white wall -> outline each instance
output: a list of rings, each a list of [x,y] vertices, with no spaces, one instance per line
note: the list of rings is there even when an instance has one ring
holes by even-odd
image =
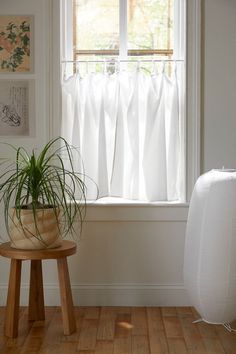
[[[82,238],[78,248],[78,253],[70,258],[70,270],[75,304],[132,305],[188,305],[188,298],[184,290],[182,274],[184,250],[184,243],[187,212],[187,206],[146,207],[142,206],[100,206],[88,206],[87,221],[84,226]],[[223,165],[230,167],[235,167],[235,135],[236,121],[234,117],[236,97],[236,73],[234,66],[236,51],[235,45],[236,19],[236,2],[232,0],[206,0],[205,23],[206,38],[205,43],[205,97],[203,144],[204,170]],[[11,14],[35,14],[36,56],[35,72],[36,90],[36,118],[37,124],[36,137],[23,141],[30,146],[38,146],[48,138],[48,123],[49,112],[48,87],[48,74],[49,44],[47,28],[48,0],[0,0],[0,13]],[[45,294],[47,304],[59,304],[56,267],[52,260],[44,263],[44,272]],[[0,267],[0,298],[2,305],[5,301],[9,264],[8,260],[1,260]],[[26,303],[27,299],[28,266],[24,266],[23,278],[22,303]]]
[[[215,168],[220,168],[223,166],[230,168],[236,168],[236,72],[235,68],[236,50],[236,0],[205,0],[205,44],[204,48],[205,52],[205,82],[204,105],[203,158],[203,170],[206,171]]]

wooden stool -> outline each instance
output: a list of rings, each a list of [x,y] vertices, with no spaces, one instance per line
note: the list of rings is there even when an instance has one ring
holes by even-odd
[[[67,256],[69,256],[76,253],[76,245],[73,241],[64,240],[59,248],[36,250],[24,250],[12,248],[10,246],[10,242],[2,244],[0,247],[0,255],[11,259],[11,264],[7,299],[5,325],[5,335],[12,338],[17,337],[18,333],[19,308],[20,298],[21,266],[23,260],[31,260],[29,302],[29,320],[37,321],[38,320],[45,320],[44,298],[43,291],[42,260],[49,259],[56,259],[57,261],[62,313],[64,333],[65,335],[69,335],[74,332],[76,328],[70,282],[67,261]]]

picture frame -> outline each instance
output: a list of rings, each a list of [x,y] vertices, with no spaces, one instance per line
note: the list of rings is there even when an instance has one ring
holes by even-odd
[[[30,15],[0,15],[0,74],[13,73],[33,73],[34,67],[34,60],[33,34],[34,16]]]
[[[35,108],[34,100],[35,92],[35,84],[34,80],[30,79],[1,79],[0,82],[0,137],[8,136],[12,137],[27,136],[33,136],[35,128],[34,114]]]

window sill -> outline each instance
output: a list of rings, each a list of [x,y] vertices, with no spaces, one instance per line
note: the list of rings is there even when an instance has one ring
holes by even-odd
[[[185,203],[177,201],[169,202],[165,201],[151,202],[139,201],[120,198],[110,197],[105,197],[94,201],[87,200],[86,202],[87,206],[123,206],[128,207],[126,206],[137,207],[178,207],[188,207],[190,203]]]
[[[141,202],[116,198],[103,198],[96,201],[87,201],[86,222],[123,222],[121,221],[128,222],[169,222],[173,221],[178,222],[186,222],[187,219],[189,203],[171,202],[155,202],[151,203],[147,202]]]

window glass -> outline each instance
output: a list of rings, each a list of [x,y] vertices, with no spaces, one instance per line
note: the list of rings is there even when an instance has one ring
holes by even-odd
[[[169,49],[173,48],[173,0],[128,0],[128,49]]]
[[[76,12],[76,26],[75,30],[76,44],[76,50],[88,50],[111,49],[119,49],[119,0],[75,0]]]

